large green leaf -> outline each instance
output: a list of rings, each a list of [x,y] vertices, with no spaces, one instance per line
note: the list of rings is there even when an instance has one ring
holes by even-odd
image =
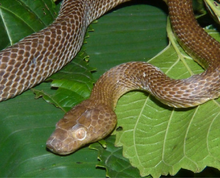
[[[123,146],[123,152],[124,156],[130,159],[132,165],[136,167],[140,170],[142,177],[150,174],[155,177],[168,174],[175,175],[181,167],[196,172],[200,172],[207,166],[215,167],[219,169],[220,167],[219,161],[220,157],[220,153],[218,147],[220,140],[218,136],[220,134],[218,128],[220,116],[219,100],[214,100],[197,107],[188,109],[176,109],[170,108],[160,103],[150,96],[146,96],[146,93],[131,92],[120,99],[120,100],[117,106],[118,126],[122,126],[122,130],[116,133],[116,146]],[[183,78],[190,75],[190,72],[197,73],[202,70],[193,61],[182,54],[177,55],[173,47],[169,45],[160,55],[150,61],[150,63],[155,64],[171,76],[175,76],[175,78]],[[162,65],[159,61],[163,61]]]

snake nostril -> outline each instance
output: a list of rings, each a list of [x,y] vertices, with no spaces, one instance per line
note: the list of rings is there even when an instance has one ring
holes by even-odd
[[[59,154],[64,154],[69,151],[67,150],[66,149],[64,142],[62,142],[59,138],[58,140],[55,136],[51,136],[51,138],[50,136],[46,143],[46,146],[51,152]]]
[[[46,143],[46,147],[51,151],[55,153],[56,153],[62,148],[62,144],[60,140],[58,139],[53,135],[51,136],[50,136]]]
[[[53,143],[53,138],[50,137],[46,143],[46,146],[50,151],[54,152],[56,150]]]

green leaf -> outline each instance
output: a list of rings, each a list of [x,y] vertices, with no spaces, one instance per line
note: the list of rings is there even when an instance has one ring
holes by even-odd
[[[220,152],[217,146],[220,144],[220,140],[218,136],[220,133],[218,128],[220,116],[220,110],[219,99],[210,101],[197,107],[186,109],[178,109],[170,108],[157,101],[151,96],[141,92],[131,92],[121,98],[118,103],[116,112],[118,117],[118,125],[123,129],[118,132],[116,130],[116,146],[123,146],[123,155],[130,160],[131,164],[139,169],[142,176],[145,176],[150,174],[154,177],[158,177],[162,175],[174,175],[182,168],[190,170],[194,172],[200,172],[207,166],[208,166],[220,169],[220,165],[219,161],[220,157]],[[177,79],[186,78],[203,71],[180,47],[177,43],[168,24],[168,35],[171,42],[168,47],[163,50],[159,55],[149,61],[151,64],[155,65],[164,71],[169,76]],[[219,36],[216,31],[214,36]]]
[[[133,61],[146,61],[155,56],[159,52],[165,48],[167,44],[166,23],[167,13],[166,15],[167,7],[162,1],[160,2],[136,0],[128,3],[124,4],[125,7],[118,9],[114,10],[110,13],[105,15],[99,19],[97,24],[93,24],[93,28],[95,29],[95,33],[90,33],[90,37],[88,40],[88,44],[85,45],[86,51],[90,57],[90,65],[97,67],[97,71],[93,75],[96,80],[105,72],[111,68],[122,63]]]
[[[107,170],[107,176],[110,177],[131,177],[129,178],[136,177],[134,178],[140,177],[138,169],[135,168],[131,166],[129,160],[123,157],[122,154],[122,148],[116,148],[114,145],[115,140],[115,136],[111,136],[104,140],[108,143],[107,144],[105,147],[105,148],[98,143],[95,143],[91,145],[90,146],[91,149],[94,149],[98,151],[98,157],[100,162],[99,162],[97,166],[102,168],[106,168]]]
[[[12,45],[17,42],[21,39],[30,34],[38,31],[50,24],[57,15],[58,14],[56,8],[55,4],[50,0],[44,0],[46,1],[41,0],[34,2],[27,0],[16,0],[18,1],[10,0],[1,0],[0,3],[0,24],[1,28],[0,39],[1,39],[0,48],[1,49],[5,48],[7,46]]]
[[[72,62],[71,62],[60,71],[50,77],[49,77],[48,81],[52,80],[51,87],[56,90],[52,90],[53,91],[52,93],[50,88],[46,90],[41,91],[43,90],[32,89],[36,95],[36,97],[42,97],[48,102],[53,104],[57,107],[61,108],[62,110],[66,112],[70,110],[74,105],[78,104],[89,97],[93,86],[94,81],[91,72],[93,69],[89,67],[87,62],[83,60],[88,56],[83,52],[81,50]]]

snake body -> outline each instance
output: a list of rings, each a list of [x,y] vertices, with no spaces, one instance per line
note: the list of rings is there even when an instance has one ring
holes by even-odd
[[[109,70],[96,82],[89,99],[76,106],[64,115],[64,116],[56,125],[56,129],[47,142],[47,147],[52,151],[58,154],[70,154],[86,144],[102,139],[112,132],[116,125],[117,121],[114,109],[119,98],[125,93],[132,90],[143,90],[149,92],[160,101],[172,107],[192,107],[218,97],[220,93],[220,82],[219,73],[220,67],[219,63],[220,55],[220,44],[206,33],[198,24],[194,16],[192,5],[192,0],[167,0],[172,27],[180,43],[190,55],[194,56],[198,63],[206,69],[203,73],[191,77],[186,79],[176,80],[172,79],[167,76],[156,67],[150,64],[143,62],[131,62],[119,65]]]
[[[47,147],[52,151],[58,154],[70,154],[86,144],[99,140],[110,134],[115,127],[117,121],[114,109],[119,98],[125,93],[132,90],[141,90],[148,91],[160,101],[172,107],[192,107],[218,97],[220,93],[220,81],[219,74],[220,66],[219,62],[220,56],[220,44],[208,35],[197,23],[194,17],[192,6],[192,0],[167,0],[172,27],[180,43],[190,55],[194,56],[199,64],[203,66],[206,70],[202,73],[186,79],[178,80],[171,79],[158,69],[150,64],[143,62],[133,62],[122,64],[111,69],[104,74],[96,83],[89,99],[76,106],[67,113],[56,125],[56,129],[47,142]],[[82,44],[87,27],[91,22],[99,17],[117,5],[130,0],[64,0],[59,14],[56,20],[48,27],[40,31],[25,38],[16,44],[0,52],[0,101],[13,97],[39,83],[60,69],[74,57],[80,49]]]
[[[46,28],[23,39],[15,45],[5,49],[0,52],[0,101],[8,99],[17,95],[39,83],[60,69],[72,59],[79,51],[82,45],[87,27],[91,22],[103,14],[117,5],[128,0],[64,0],[58,16],[52,24]]]

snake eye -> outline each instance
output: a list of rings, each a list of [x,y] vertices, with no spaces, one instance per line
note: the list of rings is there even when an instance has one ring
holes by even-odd
[[[75,138],[79,140],[84,140],[86,138],[87,134],[87,132],[85,128],[84,127],[76,128],[76,126],[73,126],[72,128],[73,132],[72,133]]]

